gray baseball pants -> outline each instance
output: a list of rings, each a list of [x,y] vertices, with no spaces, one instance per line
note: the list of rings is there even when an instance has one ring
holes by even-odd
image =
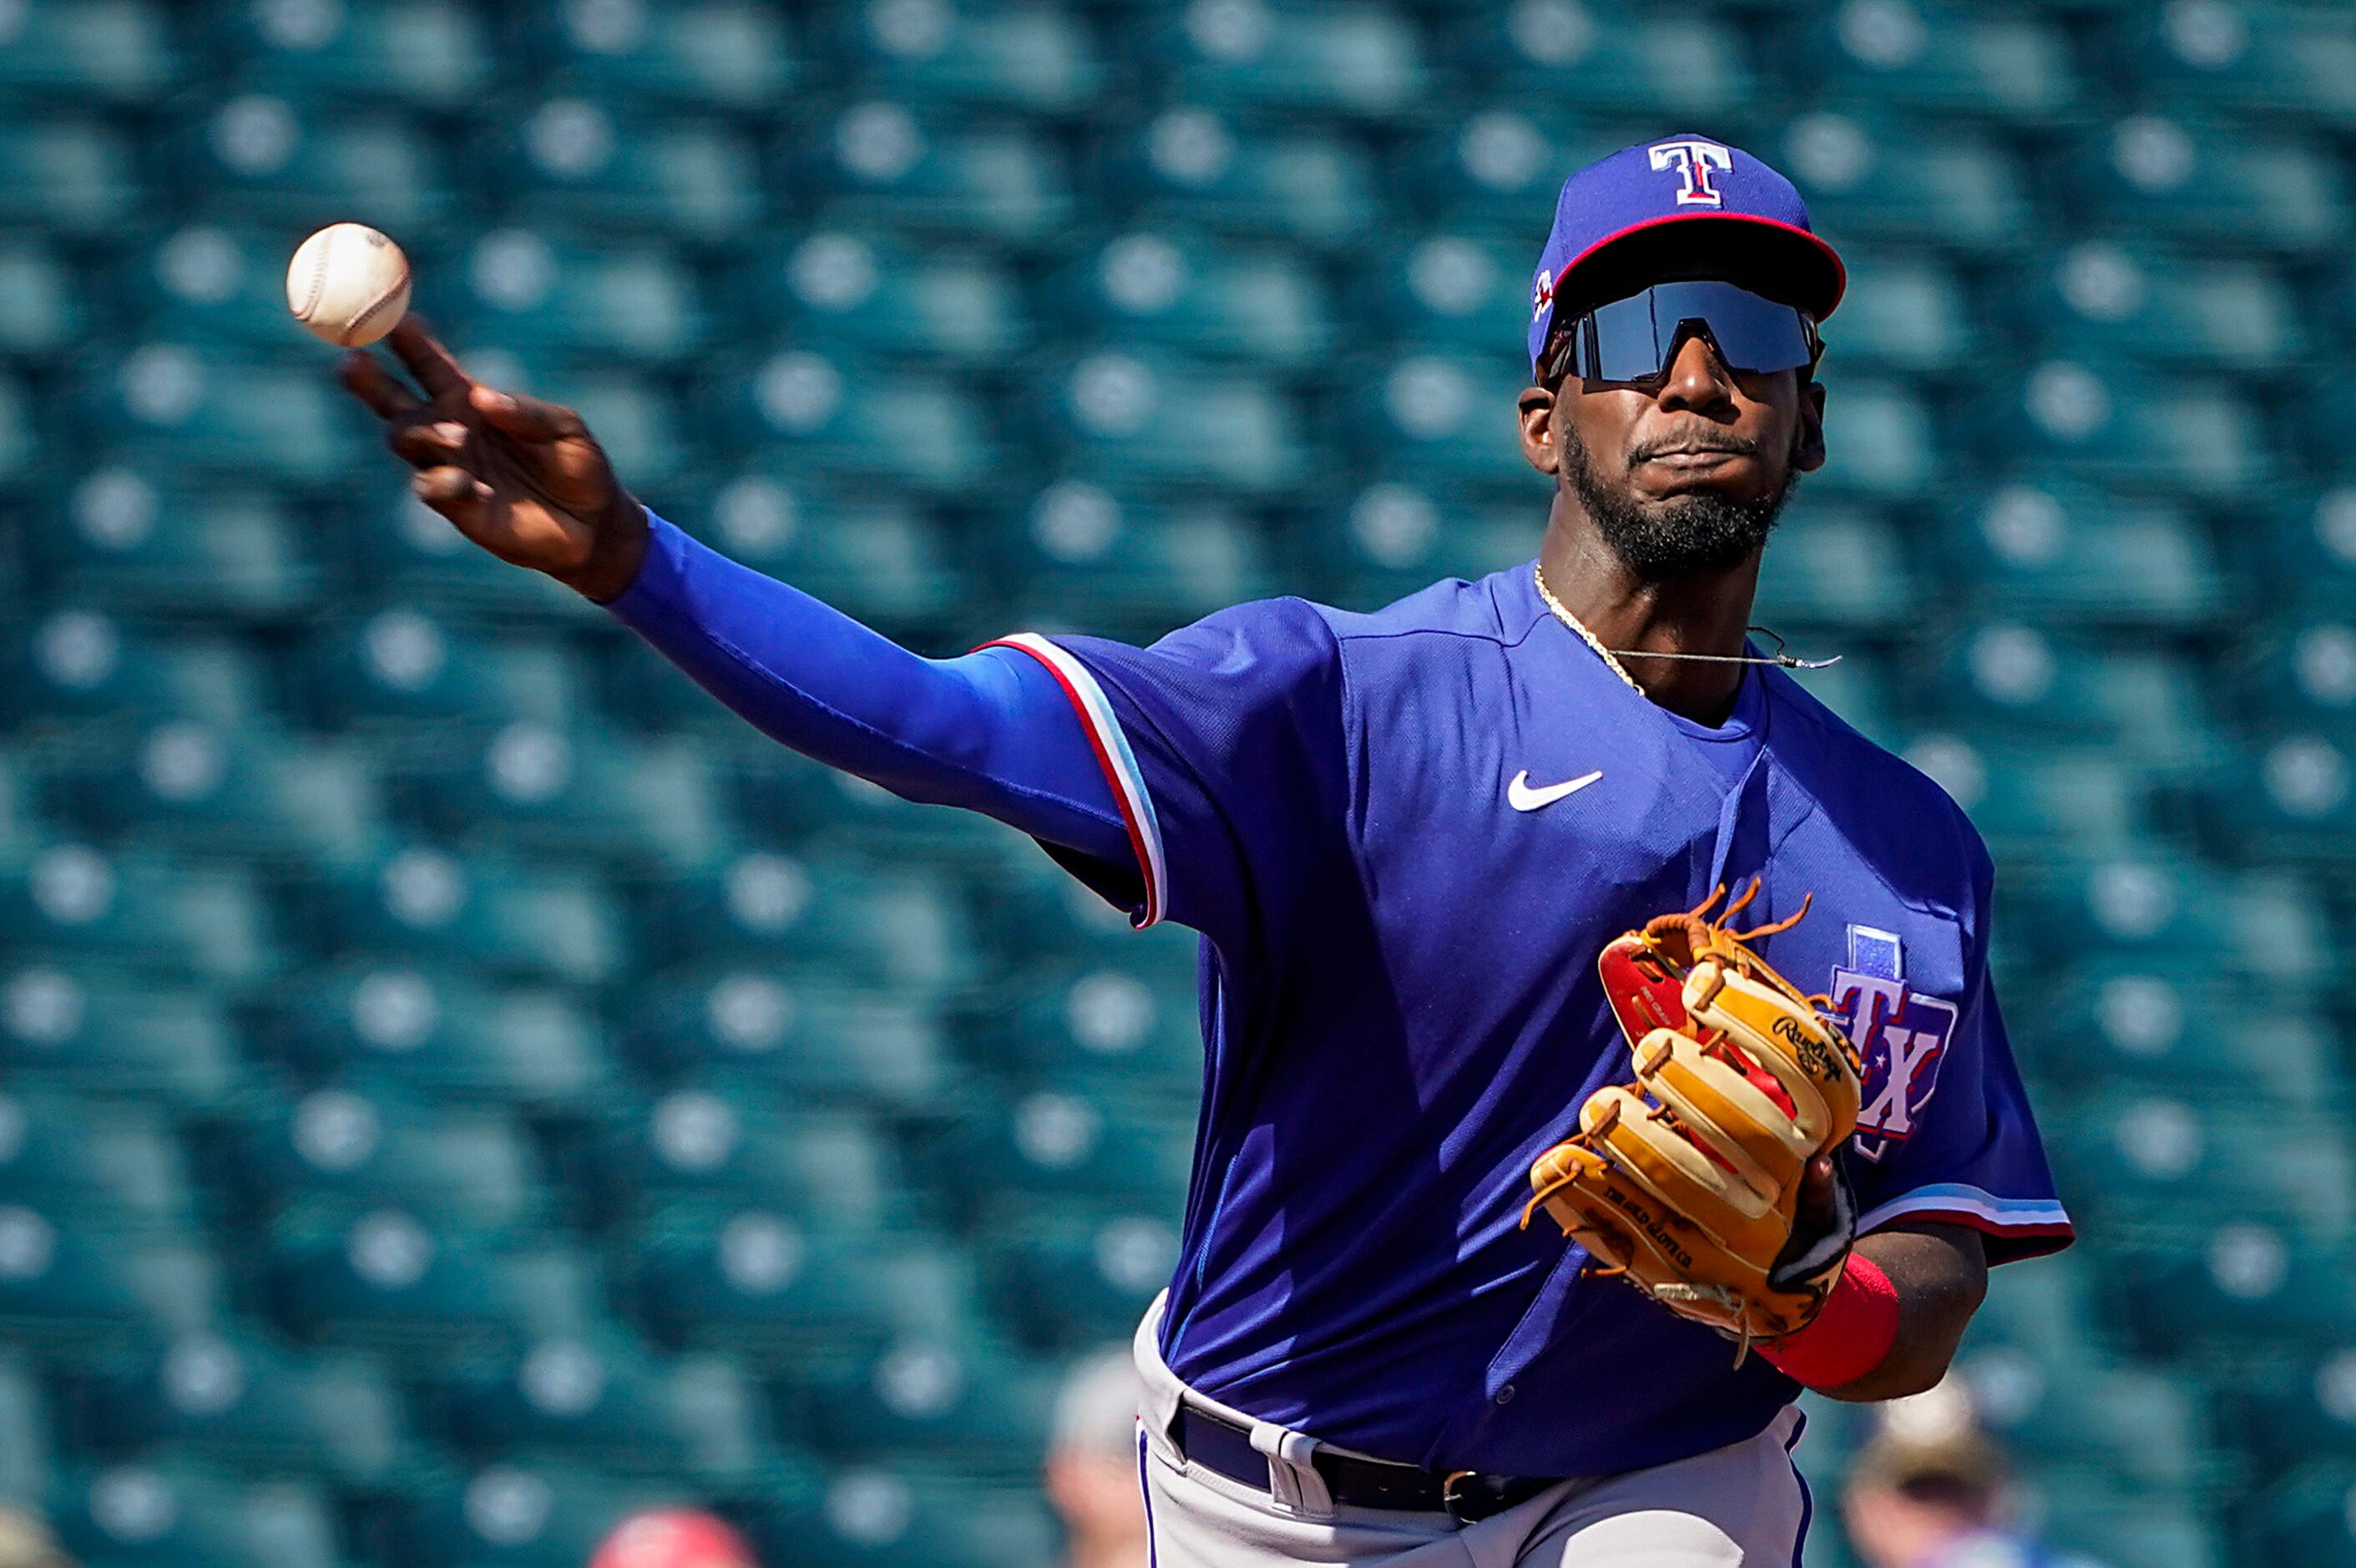
[[[1187,1388],[1162,1362],[1157,1341],[1163,1300],[1158,1297],[1136,1333],[1135,1356],[1145,1387],[1137,1441],[1154,1568],[1275,1568],[1293,1564],[1346,1564],[1355,1568],[1798,1568],[1812,1501],[1792,1456],[1803,1422],[1799,1411],[1787,1408],[1758,1436],[1669,1464],[1606,1477],[1567,1479],[1505,1512],[1463,1526],[1445,1514],[1336,1507],[1309,1460],[1315,1440],[1243,1415]],[[1183,1458],[1168,1434],[1182,1402],[1255,1428],[1254,1445],[1269,1459],[1270,1488],[1247,1485]]]

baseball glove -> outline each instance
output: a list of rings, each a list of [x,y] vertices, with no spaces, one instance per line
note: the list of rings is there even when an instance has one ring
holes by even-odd
[[[1786,920],[1739,933],[1726,924],[1757,895],[1757,879],[1714,920],[1706,918],[1724,887],[1691,912],[1662,916],[1609,943],[1599,960],[1600,975],[1633,1051],[1636,1082],[1597,1090],[1580,1111],[1580,1132],[1540,1155],[1529,1173],[1535,1195],[1522,1216],[1525,1227],[1541,1205],[1596,1261],[1599,1273],[1620,1276],[1676,1314],[1710,1326],[1738,1342],[1738,1366],[1752,1339],[1777,1339],[1807,1325],[1839,1275],[1855,1232],[1855,1205],[1836,1161],[1831,1221],[1801,1222],[1802,1178],[1815,1156],[1835,1153],[1852,1133],[1860,1105],[1860,1065],[1847,1035],[1826,1017],[1827,999],[1805,995],[1764,962],[1750,944],[1798,922],[1808,905]]]

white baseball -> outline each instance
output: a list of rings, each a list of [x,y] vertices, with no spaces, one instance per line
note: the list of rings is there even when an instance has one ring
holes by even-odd
[[[287,298],[293,316],[317,337],[345,347],[365,346],[384,337],[406,314],[411,295],[411,269],[400,246],[376,229],[354,222],[337,222],[312,233],[295,251],[287,272]]]

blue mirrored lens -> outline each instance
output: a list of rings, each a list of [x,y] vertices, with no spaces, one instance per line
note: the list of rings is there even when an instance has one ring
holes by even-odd
[[[1637,295],[1597,307],[1580,327],[1571,370],[1588,380],[1633,383],[1661,376],[1687,322],[1705,329],[1730,370],[1761,373],[1802,368],[1812,362],[1813,349],[1802,313],[1726,282],[1687,281],[1658,285]]]

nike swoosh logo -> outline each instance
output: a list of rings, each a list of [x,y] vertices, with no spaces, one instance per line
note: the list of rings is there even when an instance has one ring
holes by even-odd
[[[1526,769],[1519,772],[1509,783],[1507,797],[1510,805],[1517,811],[1527,812],[1541,809],[1599,780],[1603,776],[1600,769],[1580,777],[1547,786],[1532,788]]]

